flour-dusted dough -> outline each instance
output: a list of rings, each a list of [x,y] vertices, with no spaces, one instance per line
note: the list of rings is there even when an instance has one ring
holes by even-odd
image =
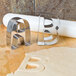
[[[72,48],[62,47],[55,47],[57,48],[52,48],[39,51],[28,53],[27,54],[22,63],[18,69],[14,74],[9,74],[6,76],[76,76],[76,48]],[[37,65],[37,68],[31,68],[33,69],[29,68],[31,69],[26,69],[27,64],[31,64],[35,65],[33,64]],[[31,59],[33,60],[29,61],[31,57]],[[36,60],[37,57],[37,62]]]

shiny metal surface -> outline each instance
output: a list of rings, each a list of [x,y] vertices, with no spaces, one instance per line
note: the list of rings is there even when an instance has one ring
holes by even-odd
[[[29,44],[30,46],[30,27],[28,21],[25,20],[18,17],[14,17],[16,18],[12,18],[9,22],[7,26],[7,30],[6,41],[7,45],[12,47],[14,49],[19,47],[20,43],[22,44],[24,40],[24,44],[28,46]],[[25,33],[25,37],[23,38],[24,37],[18,34],[21,33],[24,32]],[[15,31],[16,33],[17,34],[13,35],[13,40],[11,36],[12,36],[12,32]]]
[[[39,32],[38,35],[38,45],[51,45],[55,44],[59,41],[59,37],[58,32],[59,26],[56,26],[55,29],[56,33],[56,37],[53,36],[50,31],[51,30],[50,27],[51,29],[54,25],[53,24],[53,20],[51,18],[52,23],[49,25],[45,25],[44,23],[43,34],[43,40],[41,41],[39,41]],[[47,33],[51,35],[49,37],[45,37],[46,32]],[[45,21],[44,22],[45,24]]]

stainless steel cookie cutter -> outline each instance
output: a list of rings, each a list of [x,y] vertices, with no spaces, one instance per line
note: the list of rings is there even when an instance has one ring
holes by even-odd
[[[52,29],[49,29],[53,27],[53,23],[49,24],[51,25],[44,25],[43,33],[43,41],[39,41],[39,34],[38,32],[38,41],[38,45],[52,45],[57,43],[59,39],[58,31],[59,27],[60,26],[56,26],[55,28],[56,32],[56,37],[54,39],[53,35],[48,36],[50,37],[46,37],[44,36],[46,32],[47,33],[51,34],[50,30]],[[53,20],[51,18],[50,20],[53,22]],[[39,22],[40,24],[40,19]],[[39,28],[38,30],[38,31],[39,32]],[[38,29],[39,27],[40,27],[39,25]],[[44,20],[44,22],[45,22],[45,21]]]
[[[20,44],[25,44],[26,46],[30,45],[30,27],[28,21],[18,17],[13,17],[15,18],[12,18],[9,22],[7,26],[7,31],[6,40],[7,46],[11,46],[13,49],[18,48]],[[25,37],[24,37],[18,34],[20,33],[24,32],[25,32]],[[13,31],[15,31],[17,34],[13,35],[13,39],[11,36]]]

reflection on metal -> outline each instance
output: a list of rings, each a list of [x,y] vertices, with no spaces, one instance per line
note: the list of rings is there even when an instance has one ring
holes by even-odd
[[[15,49],[17,47],[19,47],[19,45],[24,44],[24,39],[21,35],[17,34],[13,35],[13,40],[12,45],[13,43],[12,48]]]
[[[29,44],[30,46],[30,27],[28,21],[20,18],[18,17],[14,17],[16,18],[12,18],[9,22],[7,28],[6,42],[8,46],[10,46],[14,49],[18,47],[20,46],[18,45],[24,44],[28,46]],[[25,37],[22,36],[18,34],[19,33],[21,34],[23,31],[25,33]],[[12,33],[14,30],[17,34],[14,34],[12,39]]]
[[[51,25],[46,25],[43,27],[48,28],[53,27],[53,24],[49,24]]]
[[[38,34],[38,45],[52,45],[57,43],[59,38],[58,32],[59,26],[56,26],[55,29],[56,33],[56,37],[55,38],[51,33],[50,31],[51,31],[50,27],[51,28],[54,26],[52,22],[50,25],[45,25],[44,23],[43,36],[43,40],[41,42],[39,39],[39,33]],[[45,33],[48,33],[52,35],[49,36],[50,37],[45,37]],[[39,26],[40,28],[40,17],[39,19]],[[51,21],[53,22],[52,18]],[[39,32],[39,28],[38,30],[38,32]],[[44,20],[44,22],[45,22],[45,21]]]

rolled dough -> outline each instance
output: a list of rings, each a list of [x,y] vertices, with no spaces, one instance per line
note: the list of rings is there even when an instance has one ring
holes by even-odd
[[[24,59],[22,63],[15,73],[13,75],[13,73],[6,75],[9,76],[76,76],[76,48],[61,47],[55,47],[57,48],[52,48],[39,51],[28,53],[27,53],[25,58]],[[28,64],[32,66],[36,66],[37,64],[37,67],[35,68],[31,68],[27,69],[26,67]]]

